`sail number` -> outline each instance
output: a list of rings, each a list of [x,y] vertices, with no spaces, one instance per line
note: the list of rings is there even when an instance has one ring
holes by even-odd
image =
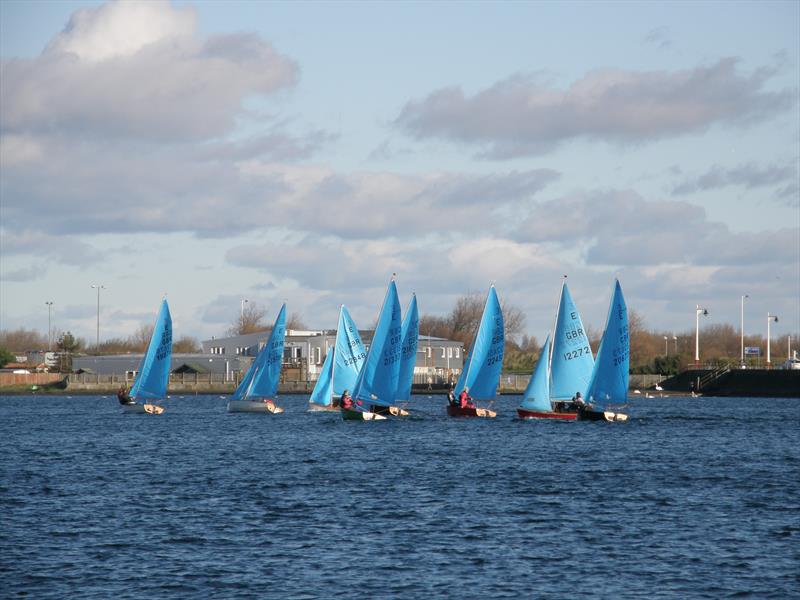
[[[349,357],[344,360],[344,366],[348,366],[353,365],[362,360],[366,358],[366,353],[362,352],[352,357]]]
[[[565,360],[571,360],[591,353],[589,346],[587,346],[571,351],[567,351],[564,355]]]

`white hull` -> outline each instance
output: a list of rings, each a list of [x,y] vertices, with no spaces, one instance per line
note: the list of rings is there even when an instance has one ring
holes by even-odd
[[[607,422],[624,422],[628,420],[628,415],[622,413],[618,413],[610,411],[604,411],[603,415]]]
[[[263,400],[230,400],[227,408],[229,412],[271,413],[274,414],[278,414],[283,412],[282,408],[278,407],[273,403],[269,403]]]
[[[164,412],[164,408],[160,406],[151,404],[144,404],[137,403],[133,404],[126,404],[121,406],[123,414],[161,414]]]

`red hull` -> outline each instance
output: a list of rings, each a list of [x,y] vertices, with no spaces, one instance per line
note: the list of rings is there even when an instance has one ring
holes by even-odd
[[[572,421],[577,420],[578,412],[555,412],[533,411],[521,408],[517,408],[518,415],[522,419],[546,419],[567,420]]]

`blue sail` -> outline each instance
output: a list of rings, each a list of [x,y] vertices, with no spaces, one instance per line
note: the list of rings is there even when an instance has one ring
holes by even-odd
[[[171,363],[172,345],[172,321],[167,301],[165,297],[161,304],[147,351],[142,360],[137,377],[129,393],[132,398],[139,400],[153,400],[165,398],[166,394]]]
[[[411,302],[402,323],[402,338],[401,359],[397,393],[394,399],[407,401],[410,400],[417,351],[419,332],[419,320],[417,302],[415,293],[413,294]]]
[[[267,398],[272,397],[276,394],[279,382],[284,350],[286,313],[286,306],[283,304],[277,317],[267,342],[258,354],[252,365],[232,396],[232,400],[239,400],[253,398]]]
[[[626,402],[629,379],[629,355],[630,351],[627,309],[619,281],[617,279],[609,311],[606,326],[600,346],[586,397],[586,401],[591,404],[598,410],[603,410],[610,404],[621,404]]]
[[[550,338],[549,334],[540,352],[540,356],[532,376],[524,392],[521,407],[530,410],[542,412],[551,412],[552,410],[550,399],[550,395],[548,369],[548,358],[550,350]]]
[[[366,360],[360,372],[352,395],[355,400],[361,400],[373,405],[384,406],[392,406],[398,383],[401,356],[402,334],[401,311],[395,283],[393,279],[389,285],[378,320],[374,335],[367,354]]]
[[[333,369],[333,393],[339,397],[346,390],[353,391],[355,387],[358,376],[367,357],[366,349],[358,331],[357,327],[345,306],[341,306],[335,349],[335,361]]]
[[[585,398],[594,363],[588,338],[579,313],[572,299],[565,281],[562,289],[553,341],[552,355],[550,363],[551,383],[551,399],[557,401],[572,399],[579,391]]]
[[[465,388],[469,388],[469,395],[477,399],[494,399],[502,368],[504,348],[504,321],[499,301],[493,285],[489,291],[479,327],[455,389],[456,396]]]
[[[323,363],[322,369],[313,389],[309,402],[324,406],[329,406],[332,404],[333,392],[333,371],[335,346],[328,350],[326,357]]]

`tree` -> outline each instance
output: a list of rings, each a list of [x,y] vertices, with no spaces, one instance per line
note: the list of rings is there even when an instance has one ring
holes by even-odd
[[[148,346],[154,330],[155,326],[154,324],[142,324],[128,339],[128,343],[132,351],[141,352],[145,352]]]
[[[262,322],[265,317],[266,311],[255,302],[248,302],[227,331],[228,335],[233,336],[265,331],[270,327]]]
[[[20,327],[19,329],[10,331],[4,330],[0,331],[0,346],[17,353],[23,353],[30,350],[37,350],[46,348],[48,342],[47,337],[34,330],[28,330]]]
[[[15,355],[11,353],[8,349],[4,348],[0,348],[0,368],[4,367],[7,364],[15,360]]]
[[[61,353],[61,372],[70,372],[72,368],[72,354],[78,350],[81,345],[81,341],[77,339],[68,331],[61,334],[58,339],[57,347]]]
[[[308,328],[304,322],[302,317],[299,313],[293,312],[287,321],[286,326],[286,330],[307,330]]]
[[[188,336],[183,336],[174,342],[173,343],[173,352],[178,353],[198,353],[202,351],[198,342],[195,338]]]

